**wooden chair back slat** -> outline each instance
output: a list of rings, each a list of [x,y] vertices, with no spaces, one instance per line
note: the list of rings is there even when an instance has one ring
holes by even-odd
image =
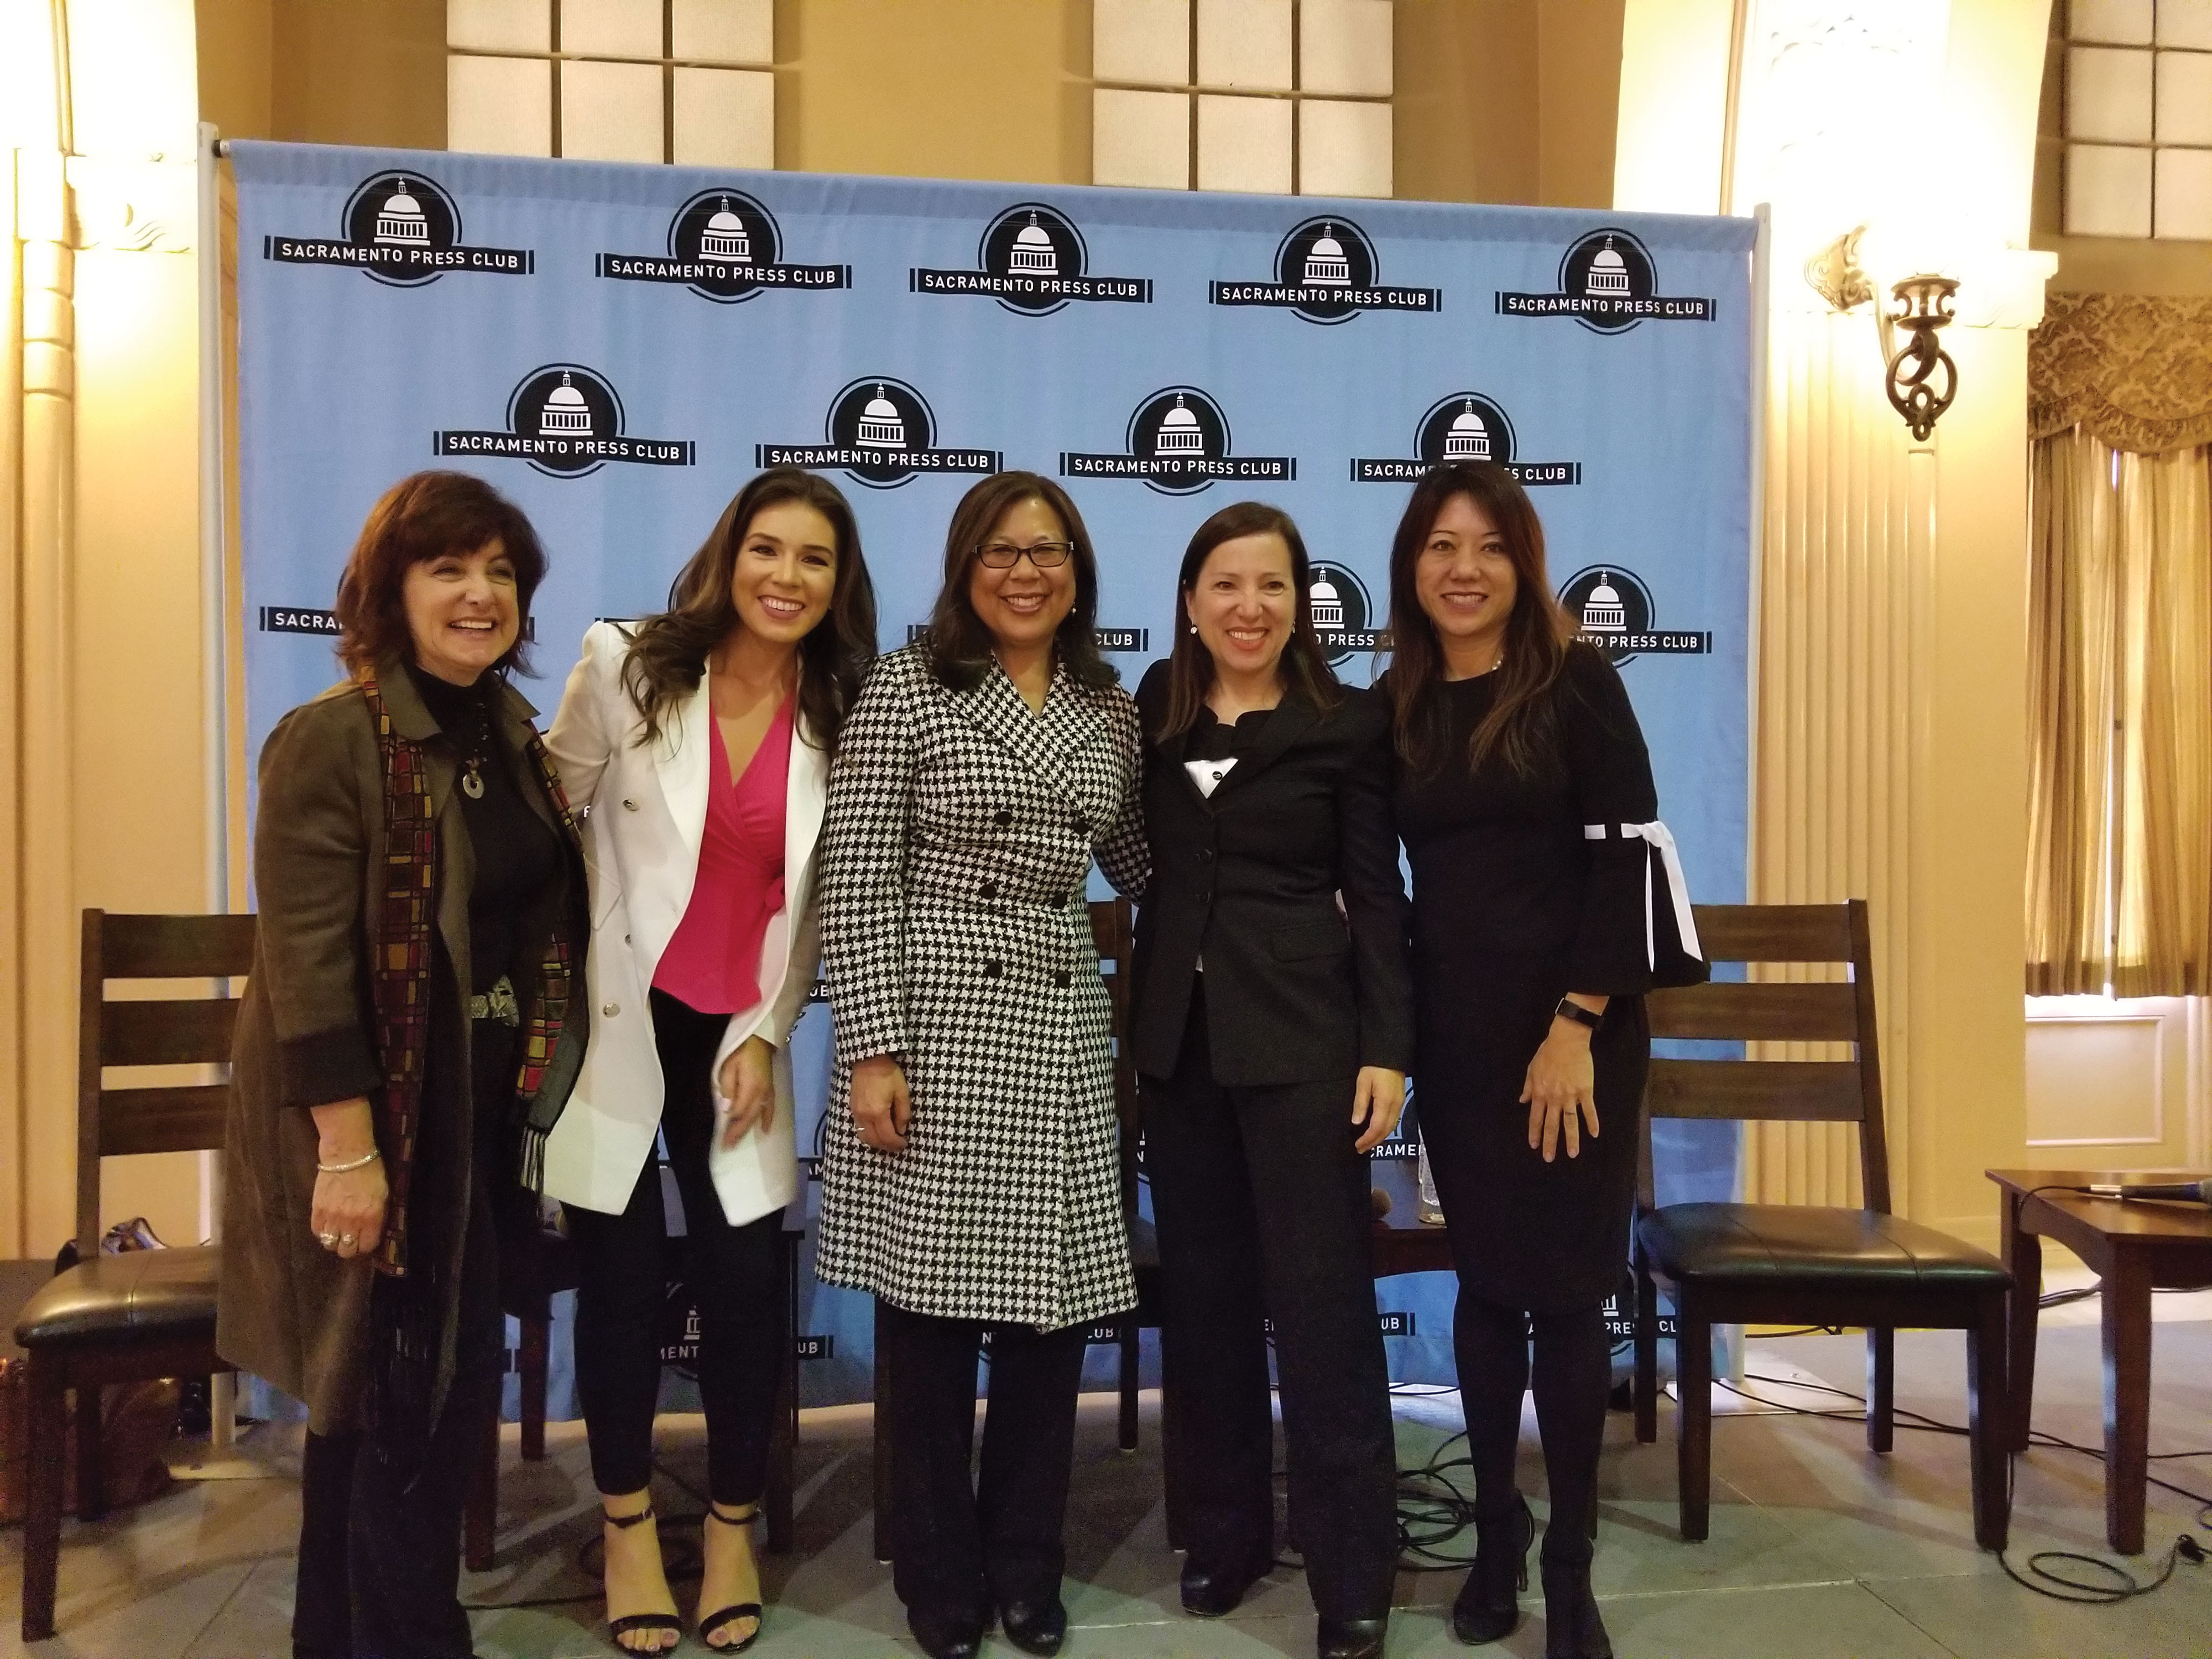
[[[225,1085],[102,1091],[100,1155],[112,1156],[216,1149],[223,1146],[228,1087]]]
[[[82,913],[81,934],[76,1194],[77,1248],[83,1256],[98,1251],[100,1234],[100,1161],[105,1156],[210,1149],[222,1145],[227,1085],[206,1084],[106,1089],[102,1073],[110,1066],[227,1064],[240,1001],[237,996],[197,996],[175,1000],[109,1000],[108,981],[180,980],[191,981],[239,981],[251,970],[256,929],[255,916],[114,915],[90,908]]]
[[[1850,970],[1849,981],[1720,981],[1650,994],[1646,1010],[1655,1038],[1851,1043],[1855,1058],[1846,1061],[1654,1059],[1647,1084],[1645,1145],[1639,1160],[1639,1201],[1647,1207],[1654,1201],[1647,1126],[1655,1118],[1856,1122],[1859,1127],[1863,1187],[1869,1207],[1885,1212],[1890,1208],[1869,916],[1864,900],[1834,906],[1697,906],[1696,924],[1707,960],[1720,963],[1844,965]]]
[[[1759,963],[1839,963],[1851,960],[1851,936],[1845,905],[1705,905],[1694,907],[1697,928],[1708,961]]]
[[[107,979],[225,977],[245,975],[250,969],[255,939],[256,918],[251,915],[194,915],[107,914],[103,921],[103,975]]]
[[[1656,1059],[1651,1061],[1646,1091],[1647,1113],[1653,1118],[1785,1121],[1856,1121],[1862,1111],[1861,1088],[1856,1062],[1747,1061]]]
[[[1854,1042],[1859,1035],[1854,986],[1840,982],[1719,982],[1654,994],[1648,1006],[1652,1036],[1656,1038],[1757,1041]]]
[[[240,1003],[234,998],[106,1001],[102,1007],[100,1060],[106,1066],[227,1063]]]

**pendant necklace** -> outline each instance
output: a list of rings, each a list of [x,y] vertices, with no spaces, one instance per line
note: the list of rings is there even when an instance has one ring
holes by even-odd
[[[465,773],[460,783],[464,792],[471,799],[481,799],[486,792],[481,773],[486,757],[483,751],[488,748],[489,714],[479,706],[477,735],[465,762]]]

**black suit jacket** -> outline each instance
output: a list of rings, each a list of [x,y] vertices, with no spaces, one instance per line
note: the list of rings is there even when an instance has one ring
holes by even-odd
[[[1289,697],[1269,715],[1256,747],[1204,797],[1184,768],[1186,738],[1146,743],[1143,793],[1153,873],[1136,924],[1132,1031],[1138,1071],[1162,1078],[1175,1074],[1201,952],[1214,1080],[1227,1086],[1261,1086],[1351,1078],[1363,1065],[1410,1071],[1413,1043],[1407,903],[1389,799],[1390,739],[1388,703],[1370,691],[1347,689],[1342,702],[1323,714]],[[1147,732],[1155,729],[1167,698],[1167,664],[1148,670],[1137,695]]]

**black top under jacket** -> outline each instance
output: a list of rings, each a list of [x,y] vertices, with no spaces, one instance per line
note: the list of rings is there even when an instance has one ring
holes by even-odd
[[[1370,691],[1349,688],[1335,708],[1322,713],[1289,696],[1251,731],[1240,720],[1231,750],[1238,757],[1208,799],[1185,771],[1194,732],[1146,743],[1143,796],[1153,874],[1136,923],[1132,1029],[1137,1070],[1158,1078],[1174,1075],[1201,957],[1214,1080],[1225,1086],[1263,1086],[1347,1078],[1366,1065],[1408,1071],[1414,1046],[1407,908],[1389,799],[1391,763],[1389,705]],[[1158,726],[1168,697],[1167,664],[1149,669],[1137,694],[1147,734]]]

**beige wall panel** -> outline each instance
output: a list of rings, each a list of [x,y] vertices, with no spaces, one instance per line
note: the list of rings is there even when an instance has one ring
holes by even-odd
[[[1733,0],[1625,0],[1622,29],[1622,62],[1614,177],[1615,203],[1646,210],[1710,214],[1719,210],[1731,75],[1730,50],[1735,14]]]
[[[437,149],[446,145],[445,0],[275,0],[271,137],[293,141]]]
[[[787,0],[779,7],[779,165],[799,170],[1046,182],[1087,182],[1091,115],[1089,96],[1066,96],[1066,65],[1089,60],[1091,9],[1044,0]],[[1078,155],[1085,176],[1071,179],[1067,163]],[[1079,122],[1080,137],[1063,130]]]
[[[1526,0],[1398,0],[1395,42],[1394,177],[1395,195],[1408,199],[1527,204],[1537,202],[1541,188],[1539,128],[1539,55],[1536,9]]]
[[[1539,98],[1540,101],[1538,200],[1544,205],[1603,208],[1613,205],[1618,104],[1621,68],[1624,0],[1551,0],[1538,11]]]
[[[226,137],[266,138],[272,133],[274,0],[200,0],[195,7],[199,117],[216,125]]]
[[[2148,1145],[2164,1139],[2163,1023],[2154,1013],[2110,1014],[2031,1018],[2027,1026],[2026,1133],[2030,1146]]]

